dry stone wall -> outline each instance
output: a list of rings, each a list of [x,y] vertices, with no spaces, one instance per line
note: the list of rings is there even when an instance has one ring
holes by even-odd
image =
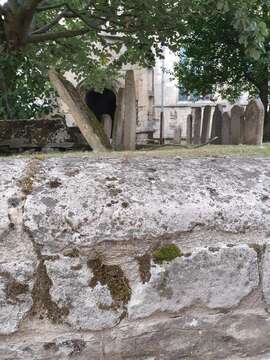
[[[186,160],[179,158],[115,158],[99,159],[84,157],[43,160],[27,159],[0,160],[0,360],[29,359],[90,359],[132,359],[154,360],[167,359],[246,359],[267,360],[270,353],[269,331],[270,279],[270,201],[269,190],[270,182],[269,159],[216,159]]]

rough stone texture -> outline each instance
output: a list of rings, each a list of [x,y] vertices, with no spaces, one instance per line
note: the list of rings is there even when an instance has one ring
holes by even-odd
[[[12,149],[21,148],[27,149],[28,148],[36,148],[49,147],[53,148],[57,147],[70,148],[89,148],[87,143],[77,128],[68,128],[64,120],[62,119],[55,119],[53,120],[44,119],[40,120],[22,120],[0,121],[0,148],[8,148]]]
[[[180,125],[176,127],[174,134],[174,141],[173,139],[174,144],[181,144],[182,140],[182,129]]]
[[[264,112],[265,114],[264,107],[262,101],[258,99],[253,99],[248,105],[245,112],[245,144],[252,145],[261,145],[263,140],[264,117]]]
[[[225,145],[230,145],[232,142],[231,137],[232,139],[231,130],[231,115],[229,112],[225,112],[223,113],[222,130],[222,144]]]
[[[217,144],[221,144],[222,142],[222,122],[223,118],[222,113],[223,115],[223,109],[221,105],[217,105],[215,108],[215,110],[213,116],[212,124],[211,137],[212,139],[217,137],[217,139],[212,143]]]
[[[203,114],[202,132],[201,139],[202,144],[208,143],[210,135],[210,130],[211,116],[212,110],[211,106],[205,106]]]
[[[136,123],[137,119],[136,104],[136,90],[135,79],[133,70],[129,70],[126,72],[125,83],[125,109],[124,132],[124,146],[125,150],[129,150],[134,151],[136,148]]]
[[[246,246],[245,247],[227,248],[218,249],[213,252],[206,250],[201,250],[188,257],[183,257],[170,263],[165,265],[152,267],[150,282],[146,285],[138,284],[133,291],[132,297],[129,306],[128,312],[131,319],[145,318],[158,311],[163,312],[177,313],[179,310],[190,307],[197,304],[203,305],[210,309],[217,309],[219,308],[228,309],[238,305],[242,299],[258,287],[259,279],[257,261],[257,255],[255,251]],[[178,299],[177,304],[174,299]]]
[[[114,121],[113,136],[112,140],[113,144],[113,147],[116,149],[120,147],[123,147],[123,141],[124,125],[125,105],[125,90],[124,88],[120,88],[117,95],[117,104],[115,116]]]
[[[234,145],[238,145],[242,143],[243,144],[245,140],[244,137],[244,132],[245,116],[245,112],[244,108],[238,105],[236,105],[232,107],[231,112],[231,124],[232,144]]]
[[[185,160],[178,158],[112,158],[102,159],[84,157],[50,159],[42,161],[16,159],[7,161],[0,160],[0,356],[2,360],[51,360],[72,358],[82,360],[118,360],[122,359],[161,360],[196,359],[267,360],[270,353],[269,333],[270,329],[269,314],[270,297],[269,244],[270,223],[269,172],[270,159],[217,159]],[[171,243],[177,244],[184,255],[170,262],[155,265],[152,254],[156,249]],[[26,178],[31,178],[30,187],[25,188]],[[94,269],[93,262],[103,264]]]

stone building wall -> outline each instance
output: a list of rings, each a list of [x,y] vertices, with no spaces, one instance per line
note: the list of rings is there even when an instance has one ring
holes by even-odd
[[[35,159],[20,159],[0,160],[0,360],[90,360],[177,360],[181,359],[192,360],[268,360],[270,355],[269,333],[270,329],[270,244],[269,159],[197,159],[187,160],[177,157],[104,158],[100,157],[53,158],[42,161]]]

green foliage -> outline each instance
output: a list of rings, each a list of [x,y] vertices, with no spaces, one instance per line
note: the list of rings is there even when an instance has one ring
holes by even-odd
[[[180,63],[175,65],[175,72],[180,84],[190,92],[196,92],[202,95],[212,94],[217,92],[232,101],[236,100],[242,92],[248,91],[252,95],[258,94],[267,99],[268,84],[269,50],[267,46],[270,26],[269,8],[269,2],[259,1],[229,1],[220,0],[214,4],[211,0],[206,4],[214,6],[212,12],[203,5],[199,12],[191,13],[187,18],[185,31],[181,35],[179,45],[184,51]]]
[[[156,250],[153,254],[153,258],[156,263],[162,263],[165,261],[171,261],[177,258],[182,256],[182,253],[178,246],[174,244],[169,244],[171,245],[166,245]]]
[[[191,3],[187,0],[167,1],[147,0],[136,0],[136,7],[133,0],[98,0],[91,2],[84,0],[71,0],[64,2],[57,0],[38,1],[26,0],[17,1],[9,0],[4,7],[0,5],[0,44],[0,80],[0,118],[26,118],[39,116],[50,111],[54,105],[54,94],[47,77],[47,70],[52,66],[62,73],[66,71],[71,71],[78,82],[85,81],[85,85],[99,90],[110,85],[119,75],[119,70],[124,63],[138,63],[145,66],[153,65],[155,57],[161,54],[161,43],[173,41],[178,37],[178,31],[182,27],[181,23],[187,8]]]

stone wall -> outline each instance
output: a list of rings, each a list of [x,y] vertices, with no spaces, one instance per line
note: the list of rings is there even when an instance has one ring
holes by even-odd
[[[269,244],[270,224],[270,159],[218,159],[184,160],[180,158],[116,158],[98,159],[85,157],[41,160],[30,159],[0,160],[0,360],[28,359],[51,360],[59,359],[100,360],[132,359],[136,360],[221,359],[268,359],[270,355],[269,333],[270,329],[270,248]]]
[[[52,120],[44,119],[42,120],[20,120],[0,121],[0,150],[11,149],[9,150],[39,148],[52,148],[89,149],[88,145],[80,132],[78,128],[68,128],[64,120],[62,119],[54,119]]]

